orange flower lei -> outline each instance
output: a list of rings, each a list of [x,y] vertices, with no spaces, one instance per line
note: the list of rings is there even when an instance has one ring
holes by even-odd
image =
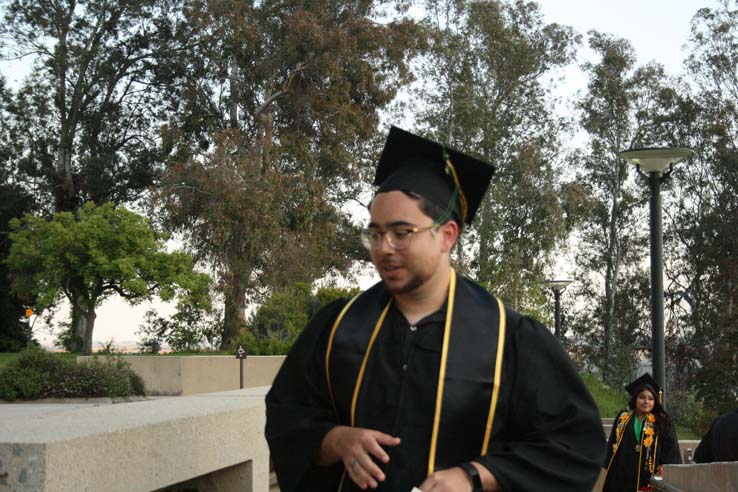
[[[646,436],[643,440],[643,444],[647,449],[647,456],[650,456],[650,448],[654,441],[655,435],[654,424],[656,419],[653,414],[649,413],[645,420],[643,434]],[[616,451],[626,424],[634,413],[633,411],[622,413],[618,420],[616,431],[616,440],[613,446],[613,452]]]
[[[655,435],[654,424],[656,419],[654,415],[649,413],[646,419],[643,432],[645,436],[643,440],[643,444],[646,448],[646,465],[652,476],[655,469],[655,449],[653,455],[651,447],[654,441]]]
[[[616,437],[618,441],[619,441],[626,423],[629,419],[632,414],[632,412],[623,412],[620,417],[616,428]]]
[[[622,434],[626,424],[630,418],[633,412],[623,412],[620,416],[616,428],[616,438],[615,442],[612,447],[613,449],[613,453],[616,452],[619,443],[621,439]]]
[[[653,425],[655,422],[655,416],[649,413],[647,417],[645,422],[643,434],[646,436],[643,440],[643,444],[646,448],[650,448],[653,443],[655,433]]]

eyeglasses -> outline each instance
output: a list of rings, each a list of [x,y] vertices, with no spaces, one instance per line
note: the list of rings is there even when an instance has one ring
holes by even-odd
[[[386,231],[381,231],[377,229],[366,228],[361,231],[361,240],[364,247],[371,250],[378,249],[381,245],[383,238],[386,237],[389,244],[393,249],[398,250],[406,248],[410,243],[414,234],[431,230],[440,226],[435,223],[426,227],[400,228],[390,229]]]

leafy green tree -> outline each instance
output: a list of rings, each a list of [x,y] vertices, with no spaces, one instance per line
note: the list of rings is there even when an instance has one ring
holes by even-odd
[[[90,201],[74,213],[66,212],[57,213],[49,220],[28,214],[21,220],[14,219],[11,223],[11,245],[7,265],[12,276],[13,290],[20,295],[30,295],[38,307],[50,306],[64,296],[80,315],[74,329],[83,354],[90,354],[97,307],[112,295],[118,294],[132,305],[150,299],[155,294],[166,301],[177,296],[195,304],[207,302],[208,275],[193,272],[191,257],[181,252],[167,253],[164,247],[164,239],[153,232],[146,219],[121,207],[116,208],[110,203],[98,207]]]
[[[31,74],[17,91],[8,110],[12,116],[17,152],[5,163],[17,178],[29,182],[46,203],[53,203],[55,211],[72,211],[85,201],[122,203],[135,199],[152,184],[157,164],[161,162],[157,142],[151,130],[157,122],[157,93],[152,78],[177,16],[178,2],[169,0],[93,1],[88,0],[40,1],[12,0],[4,3],[0,35],[5,42],[3,52],[8,57],[27,58],[33,62]]]
[[[555,162],[564,124],[549,112],[551,97],[545,82],[554,69],[572,62],[578,38],[571,28],[546,23],[537,4],[518,1],[469,1],[435,0],[426,2],[429,28],[433,35],[430,50],[421,66],[417,96],[422,102],[418,120],[435,137],[459,149],[473,153],[494,164],[498,170],[485,202],[478,213],[477,226],[458,250],[460,266],[475,274],[479,280],[488,284],[515,308],[538,304],[543,299],[536,282],[543,279],[543,271],[557,242],[565,232],[563,211],[557,195]],[[478,243],[480,248],[467,252],[468,245]]]
[[[309,3],[286,0],[263,2],[189,2],[177,34],[179,40],[194,40],[184,56],[174,58],[170,69],[160,74],[170,90],[168,122],[162,135],[170,156],[159,201],[168,229],[181,231],[193,251],[214,267],[225,302],[222,345],[228,348],[244,323],[246,301],[259,301],[265,293],[294,281],[311,282],[329,272],[348,268],[351,254],[359,251],[358,240],[344,250],[345,239],[356,237],[355,228],[338,210],[350,196],[355,196],[376,135],[380,109],[390,102],[400,86],[409,79],[407,62],[422,37],[412,20],[389,20],[395,2],[371,2],[322,1]]]

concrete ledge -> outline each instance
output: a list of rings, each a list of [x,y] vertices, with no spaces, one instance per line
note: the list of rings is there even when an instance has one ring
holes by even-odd
[[[264,396],[269,387],[176,398],[169,398],[75,409],[58,413],[4,417],[0,423],[0,491],[149,491],[162,489],[198,478],[201,483],[218,482],[212,490],[267,491],[269,486],[268,448],[263,436],[265,421]]]
[[[240,388],[240,361],[233,356],[121,356],[129,364],[134,371],[143,378],[147,395],[180,396],[232,390]],[[258,387],[271,385],[286,356],[248,356],[244,363],[244,388]],[[90,359],[94,356],[77,356],[78,363]]]
[[[4,401],[0,404],[7,405],[26,405],[30,403],[35,404],[74,404],[78,403],[83,404],[113,404],[130,402],[143,401],[148,399],[146,396],[132,395],[131,396],[117,397],[94,397],[86,398],[82,397],[74,398],[46,398],[26,400],[22,399],[18,399],[10,402]]]
[[[716,463],[681,465],[664,465],[662,480],[658,486],[668,490],[690,492],[733,492],[738,491],[738,462],[716,462]]]

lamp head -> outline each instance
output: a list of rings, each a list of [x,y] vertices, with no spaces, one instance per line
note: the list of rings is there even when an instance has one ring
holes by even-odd
[[[695,153],[691,149],[678,147],[651,147],[649,148],[641,148],[623,151],[619,153],[619,157],[634,165],[638,165],[642,169],[647,172],[664,172],[671,165],[692,157]]]
[[[563,291],[568,285],[574,282],[574,280],[566,279],[553,279],[551,280],[546,280],[540,283],[544,286],[553,290],[559,292]]]

